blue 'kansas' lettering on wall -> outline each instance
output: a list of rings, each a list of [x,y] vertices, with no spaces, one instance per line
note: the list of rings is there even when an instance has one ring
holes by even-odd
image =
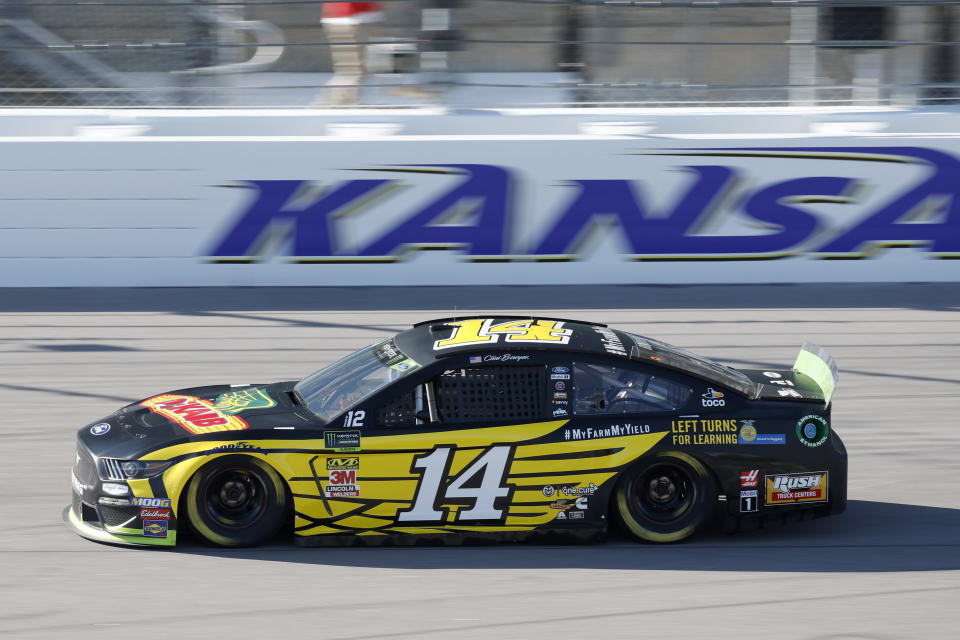
[[[667,211],[650,212],[643,190],[651,186],[632,180],[569,180],[576,192],[547,223],[548,228],[528,247],[509,246],[507,234],[511,219],[513,176],[506,168],[479,164],[443,164],[387,168],[382,170],[462,175],[462,179],[444,194],[404,216],[402,221],[359,250],[348,252],[336,234],[336,217],[368,206],[376,194],[398,181],[383,179],[352,180],[331,186],[305,205],[297,196],[310,181],[248,181],[258,192],[257,198],[237,219],[210,253],[214,259],[252,261],[267,238],[281,234],[295,260],[312,261],[393,261],[413,250],[429,248],[453,249],[474,260],[509,259],[575,259],[585,239],[613,223],[629,247],[628,257],[636,259],[773,258],[798,253],[822,226],[816,215],[786,202],[842,202],[857,181],[853,178],[826,176],[796,178],[765,185],[744,197],[738,205],[743,214],[775,230],[761,235],[699,235],[694,231],[741,172],[738,168],[700,164],[681,167],[690,174],[690,184]],[[960,256],[960,161],[947,153],[916,147],[818,147],[784,148],[757,147],[729,149],[688,149],[659,152],[663,155],[714,157],[806,158],[818,161],[816,167],[829,167],[828,160],[917,163],[930,167],[930,174],[872,211],[856,225],[840,231],[812,251],[827,257],[862,257],[878,246],[921,246],[940,256]],[[444,219],[459,207],[471,207],[465,221],[451,222]]]

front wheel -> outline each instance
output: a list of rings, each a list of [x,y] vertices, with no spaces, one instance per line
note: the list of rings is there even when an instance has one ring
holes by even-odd
[[[253,546],[265,542],[275,535],[284,520],[287,508],[287,494],[282,479],[269,465],[258,459],[247,456],[225,456],[208,463],[191,478],[185,496],[185,508],[192,528],[202,539],[213,545],[229,547]]]
[[[694,457],[682,453],[657,454],[646,460],[625,475],[616,487],[614,497],[614,512],[626,531],[642,542],[661,543],[678,542],[692,535],[703,525],[716,503],[716,484],[710,472]]]

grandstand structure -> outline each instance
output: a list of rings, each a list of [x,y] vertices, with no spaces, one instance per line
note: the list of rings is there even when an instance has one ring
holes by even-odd
[[[384,0],[384,18],[364,48],[368,67],[357,106],[445,104],[466,107],[605,105],[647,107],[873,105],[907,106],[952,103],[960,98],[959,1],[899,0],[866,2],[834,0],[661,0]],[[330,46],[320,22],[322,0],[0,0],[0,107],[305,107],[316,104],[331,76]]]

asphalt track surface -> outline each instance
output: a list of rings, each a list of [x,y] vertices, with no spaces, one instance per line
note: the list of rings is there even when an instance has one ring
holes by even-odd
[[[0,636],[14,638],[282,638],[333,639],[414,638],[730,638],[825,639],[956,638],[960,632],[960,423],[960,286],[915,284],[894,286],[656,287],[214,290],[0,290]],[[173,388],[212,382],[259,382],[298,378],[353,350],[422,319],[450,315],[457,312],[513,310],[597,320],[667,340],[736,366],[790,366],[804,338],[820,343],[834,355],[842,372],[832,420],[850,452],[849,509],[843,516],[736,535],[709,534],[682,545],[646,547],[620,537],[592,546],[506,545],[478,547],[299,548],[284,540],[257,550],[218,550],[190,542],[172,551],[130,549],[89,542],[71,533],[60,519],[70,494],[69,473],[76,429],[127,402]]]

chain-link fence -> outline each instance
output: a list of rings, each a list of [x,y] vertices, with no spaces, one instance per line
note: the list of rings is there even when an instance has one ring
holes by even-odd
[[[322,20],[325,0],[0,0],[0,106],[305,106],[313,104],[407,105],[437,102],[469,106],[567,105],[680,106],[729,105],[898,105],[955,102],[959,94],[957,30],[960,0],[941,2],[901,0],[865,2],[820,0],[694,1],[572,0],[381,0],[375,19],[360,29],[338,30]]]

